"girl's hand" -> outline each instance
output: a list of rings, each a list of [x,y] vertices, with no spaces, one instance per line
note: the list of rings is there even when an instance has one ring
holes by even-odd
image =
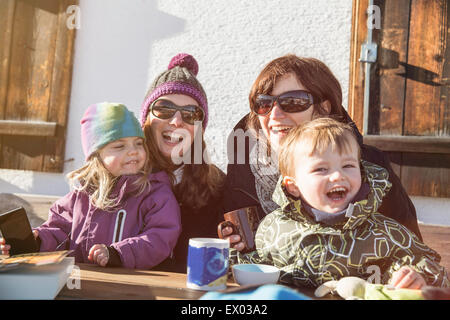
[[[5,243],[5,239],[1,237],[0,238],[0,254],[3,255],[9,255],[10,253],[11,246]],[[33,235],[36,240],[39,234],[37,230],[33,230]]]
[[[231,247],[239,251],[242,251],[245,247],[244,243],[240,241],[242,240],[241,239],[240,235],[235,234],[231,234],[233,233],[233,229],[231,227],[227,227],[223,229],[222,230],[223,239],[228,240],[229,240],[230,244]]]
[[[92,246],[89,252],[88,259],[99,265],[103,267],[105,267],[109,260],[109,252],[105,244],[97,244],[93,246]]]
[[[404,266],[397,271],[393,273],[390,284],[397,288],[419,289],[427,285],[423,277],[417,272],[409,266]]]
[[[11,249],[10,245],[9,245],[5,243],[5,239],[1,237],[0,238],[0,250],[2,255],[9,255],[9,250]]]

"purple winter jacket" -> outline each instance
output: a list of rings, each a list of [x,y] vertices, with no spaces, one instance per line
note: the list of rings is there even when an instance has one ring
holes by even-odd
[[[160,263],[171,254],[181,231],[180,210],[178,203],[172,191],[168,177],[165,172],[149,174],[151,188],[136,197],[137,191],[133,183],[138,176],[121,176],[113,191],[111,196],[119,196],[121,204],[118,209],[109,212],[96,208],[89,200],[87,192],[73,191],[54,203],[50,209],[48,220],[37,228],[41,242],[40,251],[54,251],[61,244],[67,240],[70,232],[70,250],[74,250],[75,261],[81,263],[92,263],[88,259],[89,249],[96,244],[104,244],[117,250],[124,268],[148,269]]]

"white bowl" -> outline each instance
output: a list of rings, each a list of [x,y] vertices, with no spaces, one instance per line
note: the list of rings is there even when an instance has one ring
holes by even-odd
[[[253,285],[274,284],[278,282],[280,271],[277,267],[269,265],[259,264],[238,264],[232,266],[232,271],[235,281],[236,282],[241,285]]]

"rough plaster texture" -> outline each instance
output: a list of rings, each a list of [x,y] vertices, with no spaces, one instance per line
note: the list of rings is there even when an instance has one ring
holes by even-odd
[[[226,136],[237,121],[248,112],[248,94],[253,81],[266,63],[279,56],[289,53],[321,59],[329,66],[342,85],[345,108],[347,104],[352,0],[277,0],[269,1],[251,0],[247,1],[199,0],[192,1],[174,0],[155,1],[99,0],[94,1],[80,0],[81,16],[81,27],[77,30],[72,88],[65,159],[76,159],[67,163],[63,174],[38,173],[14,170],[0,170],[0,192],[62,195],[70,190],[63,175],[83,165],[83,158],[79,133],[80,127],[79,122],[88,104],[104,101],[124,102],[137,116],[147,88],[155,76],[166,69],[171,57],[180,52],[191,53],[199,63],[199,77],[208,95],[210,117],[206,135],[212,161],[226,171]]]
[[[210,108],[210,121],[206,133],[208,145],[214,145],[211,155],[212,161],[225,170],[226,157],[225,150],[226,134],[236,123],[243,116],[249,111],[248,102],[248,95],[253,82],[264,65],[273,59],[288,53],[294,53],[298,55],[315,57],[326,62],[342,84],[345,98],[348,90],[349,60],[351,17],[351,1],[301,1],[297,0],[279,1],[224,1],[218,0],[210,1],[184,2],[170,0],[160,2],[159,10],[184,19],[184,30],[169,38],[156,41],[152,48],[149,66],[149,75],[155,75],[165,68],[171,56],[180,51],[189,52],[197,58],[200,66],[198,77],[202,82],[208,95]]]
[[[180,52],[188,52],[197,59],[200,67],[198,77],[207,92],[209,101],[210,119],[205,138],[211,147],[211,158],[221,169],[226,170],[225,142],[227,134],[237,121],[248,112],[248,94],[252,83],[263,66],[272,59],[288,53],[319,58],[328,64],[342,84],[345,100],[348,86],[351,15],[351,0],[326,0],[240,1],[206,0],[184,1],[179,0],[141,1],[109,0],[81,1],[81,27],[77,31],[66,150],[66,159],[74,157],[74,161],[65,164],[64,174],[82,165],[83,159],[79,133],[80,127],[79,122],[88,104],[104,101],[124,102],[137,116],[147,88],[155,76],[166,69],[171,57]],[[18,192],[42,194],[61,195],[69,190],[62,174],[35,173],[15,170],[0,170],[0,188],[6,192]]]

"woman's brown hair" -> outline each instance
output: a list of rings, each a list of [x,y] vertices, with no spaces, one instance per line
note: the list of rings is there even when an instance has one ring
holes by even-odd
[[[319,60],[312,58],[299,57],[293,54],[289,54],[273,60],[265,66],[255,81],[251,89],[249,96],[250,109],[252,110],[258,94],[269,94],[272,90],[277,80],[281,77],[293,73],[305,88],[321,101],[329,100],[331,108],[329,113],[319,104],[314,105],[314,114],[321,116],[329,115],[339,121],[343,120],[342,95],[341,86],[336,78],[327,66]],[[254,112],[250,112],[247,123],[247,128],[253,129],[257,131],[261,128],[258,117]]]
[[[206,163],[203,159],[201,164],[194,164],[194,153],[192,149],[188,150],[191,154],[191,160],[190,164],[184,164],[183,173],[180,183],[175,184],[175,178],[173,173],[178,167],[173,164],[171,160],[166,158],[159,153],[150,155],[150,159],[156,167],[167,172],[171,179],[174,193],[181,206],[185,206],[196,209],[204,207],[212,199],[220,197],[225,180],[225,174],[214,165]],[[147,118],[144,128],[145,135],[149,143],[156,143],[152,133],[149,118]],[[202,137],[202,155],[205,154],[206,145],[204,141],[203,130],[199,130]]]

